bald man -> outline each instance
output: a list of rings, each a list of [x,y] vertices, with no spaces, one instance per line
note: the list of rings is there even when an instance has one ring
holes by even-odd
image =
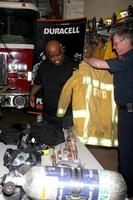
[[[45,60],[40,64],[34,81],[34,85],[32,87],[29,98],[30,106],[34,107],[35,105],[35,101],[34,103],[36,93],[41,89],[42,91],[42,96],[44,108],[44,114],[43,118],[49,122],[54,124],[61,128],[63,127],[63,123],[64,123],[63,119],[59,118],[56,117],[57,107],[60,94],[63,87],[65,83],[72,74],[74,66],[74,63],[64,55],[64,51],[61,44],[56,40],[51,40],[47,42],[45,46],[45,50],[46,60]],[[72,121],[71,113],[71,109],[69,109],[66,115],[69,117],[65,119],[71,119],[69,120],[71,121],[67,120],[69,123],[65,126],[71,126]]]

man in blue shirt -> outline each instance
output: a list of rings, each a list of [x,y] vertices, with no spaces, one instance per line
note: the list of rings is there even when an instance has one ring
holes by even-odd
[[[124,29],[117,29],[113,36],[112,35],[113,48],[116,52],[118,56],[118,57],[114,59],[106,60],[98,59],[93,57],[89,58],[85,58],[84,60],[94,68],[110,70],[108,71],[113,74],[114,92],[115,99],[116,103],[118,106],[118,139],[119,143],[118,150],[118,172],[120,172],[123,176],[127,185],[127,193],[129,198],[133,196],[133,32],[130,30],[126,29],[122,28]]]

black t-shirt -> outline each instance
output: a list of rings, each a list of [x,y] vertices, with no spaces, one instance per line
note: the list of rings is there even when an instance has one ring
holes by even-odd
[[[35,85],[42,85],[42,94],[44,110],[44,114],[47,113],[45,114],[56,116],[58,102],[60,95],[62,89],[67,80],[69,79],[72,74],[74,66],[74,63],[66,57],[65,56],[64,61],[60,66],[56,66],[51,63],[47,60],[43,61],[40,65],[37,71],[37,73],[34,82]]]
[[[132,102],[133,104],[133,50],[130,50],[130,51],[123,55],[124,56],[120,59],[117,58],[109,60],[107,62],[110,68],[109,71],[113,74],[114,88],[114,92],[115,100],[117,104],[118,105],[123,106],[127,104],[128,102]]]

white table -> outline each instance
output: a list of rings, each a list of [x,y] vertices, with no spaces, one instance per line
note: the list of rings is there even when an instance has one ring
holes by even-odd
[[[85,168],[92,169],[103,169],[103,168],[95,158],[89,151],[85,146],[86,145],[82,144],[79,140],[77,143],[78,153],[79,159],[81,160],[82,164]],[[0,143],[0,177],[1,177],[6,174],[8,173],[8,169],[4,166],[3,165],[3,157],[6,150],[6,149],[10,148],[15,149],[16,147],[17,146],[10,145],[6,145],[2,143]],[[45,156],[42,160],[42,163],[47,163],[47,165],[51,165],[51,161],[50,160],[49,155]],[[0,196],[0,200],[4,200],[4,199],[2,195],[2,193]]]

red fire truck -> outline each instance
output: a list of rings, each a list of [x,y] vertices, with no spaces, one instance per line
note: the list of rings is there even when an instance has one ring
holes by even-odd
[[[0,107],[7,107],[22,108],[27,107],[28,103],[28,97],[31,83],[32,73],[33,62],[34,50],[34,25],[37,18],[39,18],[39,14],[38,10],[36,6],[30,3],[14,1],[0,1]]]

